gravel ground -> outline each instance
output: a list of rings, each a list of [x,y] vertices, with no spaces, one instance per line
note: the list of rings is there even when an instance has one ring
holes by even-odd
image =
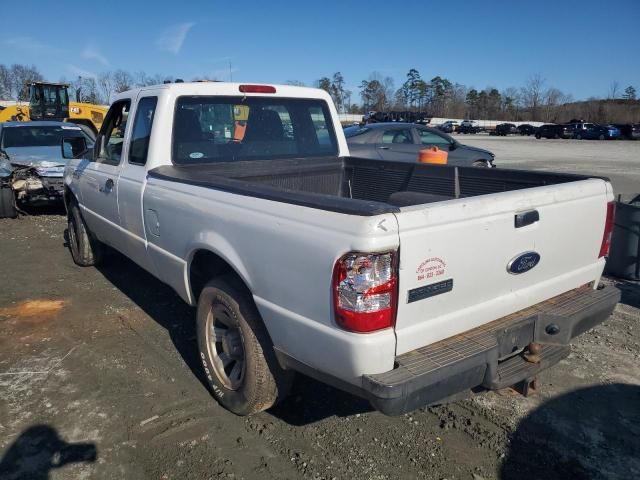
[[[526,398],[509,390],[488,393],[447,405],[426,408],[401,417],[386,417],[371,410],[366,402],[299,375],[291,396],[277,408],[248,418],[237,417],[219,407],[206,390],[196,353],[194,314],[170,289],[117,253],[110,252],[104,267],[83,269],[74,265],[64,245],[65,220],[60,211],[0,221],[0,324],[3,334],[0,340],[0,479],[264,479],[287,478],[332,479],[389,479],[406,478],[483,480],[526,478],[565,479],[640,479],[640,284],[617,281],[624,295],[610,320],[576,340],[571,356],[540,376],[537,394]],[[498,145],[528,145],[529,139],[476,139],[497,152],[499,161],[507,163]]]

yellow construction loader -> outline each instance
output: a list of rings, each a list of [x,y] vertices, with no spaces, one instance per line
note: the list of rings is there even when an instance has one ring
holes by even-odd
[[[0,106],[0,122],[13,121],[45,120],[64,121],[87,126],[96,133],[100,129],[108,108],[103,106],[86,103],[69,101],[67,84],[41,82],[31,82],[27,84],[29,91],[29,103],[12,105],[5,107]]]

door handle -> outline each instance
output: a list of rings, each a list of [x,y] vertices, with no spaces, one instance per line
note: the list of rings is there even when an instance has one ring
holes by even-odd
[[[538,210],[531,210],[529,211],[520,213],[515,215],[515,228],[519,228],[527,226],[532,224],[538,222],[540,218]]]
[[[378,148],[382,150],[389,150],[389,147],[385,146],[379,146]]]
[[[99,190],[104,193],[110,193],[112,190],[114,186],[114,182],[113,179],[109,179],[111,178],[107,179],[104,185],[104,187],[101,187]]]

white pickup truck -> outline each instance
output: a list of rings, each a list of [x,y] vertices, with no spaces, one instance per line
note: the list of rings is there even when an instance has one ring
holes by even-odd
[[[104,244],[118,250],[171,287],[190,305],[196,306],[199,353],[214,396],[225,407],[241,416],[266,409],[287,394],[294,370],[364,397],[385,414],[403,413],[470,389],[497,389],[531,381],[538,373],[568,355],[570,339],[607,319],[620,297],[617,289],[599,284],[608,251],[614,212],[612,186],[606,179],[563,174],[366,160],[350,157],[335,107],[324,91],[290,86],[223,83],[175,83],[122,92],[111,105],[93,150],[69,162],[65,172],[65,199],[68,212],[70,249],[75,263],[86,267],[101,261]],[[63,139],[62,152],[78,151],[78,145],[65,145]]]

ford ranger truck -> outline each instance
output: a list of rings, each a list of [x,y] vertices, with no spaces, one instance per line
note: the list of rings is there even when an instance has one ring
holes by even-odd
[[[570,354],[570,340],[607,319],[619,299],[619,290],[599,283],[610,244],[614,213],[614,195],[608,179],[566,174],[381,161],[350,157],[334,104],[323,90],[291,86],[226,83],[181,83],[146,87],[119,94],[110,108],[93,149],[69,161],[64,174],[71,257],[80,266],[102,262],[105,244],[119,251],[175,290],[188,305],[197,306],[197,348],[214,397],[230,411],[243,416],[267,409],[285,396],[296,371],[368,399],[374,407],[387,414],[400,414],[469,390],[498,389],[526,382]],[[73,151],[73,145],[61,145],[64,152]]]

